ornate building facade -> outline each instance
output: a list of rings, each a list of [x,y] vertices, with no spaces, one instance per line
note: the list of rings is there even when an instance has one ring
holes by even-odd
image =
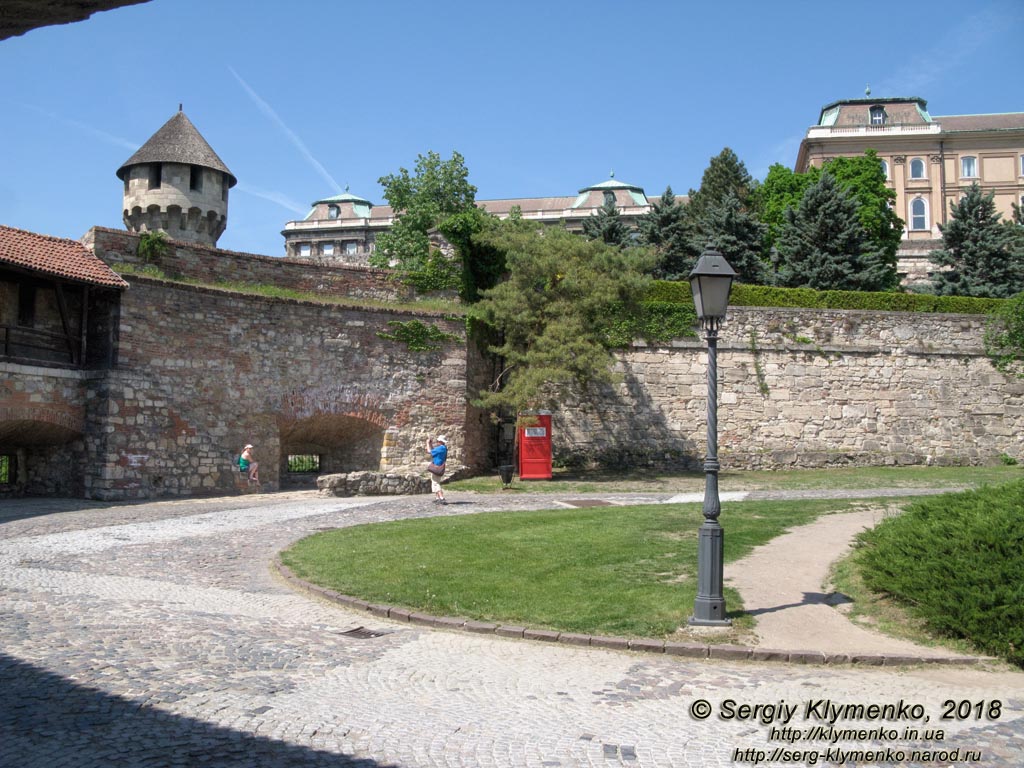
[[[1024,112],[995,114],[930,116],[925,99],[917,98],[868,98],[837,101],[822,107],[817,124],[809,128],[799,150],[794,170],[800,174],[835,157],[860,155],[869,148],[877,152],[890,186],[896,193],[895,211],[905,223],[902,246],[899,253],[901,268],[910,282],[926,279],[933,266],[927,259],[941,237],[939,226],[947,222],[950,209],[974,182],[979,184],[985,193],[993,193],[997,210],[1008,220],[1012,215],[1012,204],[1024,205]]]
[[[374,250],[376,235],[389,228],[395,219],[391,206],[379,205],[346,191],[342,194],[317,200],[303,220],[287,222],[282,234],[285,239],[286,258],[365,266]],[[608,180],[582,188],[575,196],[565,196],[477,200],[478,206],[500,218],[507,218],[517,206],[524,219],[550,223],[561,223],[570,230],[581,231],[584,220],[608,202],[613,202],[625,223],[632,224],[640,216],[648,212],[659,197],[648,198],[643,188],[617,180],[613,174]]]

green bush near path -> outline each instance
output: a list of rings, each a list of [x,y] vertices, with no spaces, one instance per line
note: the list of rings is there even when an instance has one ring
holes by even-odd
[[[892,596],[902,603],[933,632],[943,636],[966,639],[980,650],[1024,667],[1024,480],[1005,485],[928,498],[908,505],[906,512],[860,535],[855,560],[867,587]]]
[[[550,510],[535,512],[496,512],[356,526],[318,534],[301,541],[282,553],[282,561],[301,578],[347,595],[430,613],[589,634],[666,637],[681,627],[692,613],[696,589],[697,531],[703,519],[700,504],[663,504],[655,505]],[[723,505],[726,562],[736,560],[786,530],[832,512],[845,511],[865,502],[844,500],[819,500],[799,502],[743,502]],[[726,588],[727,609],[734,616],[742,609],[737,593]]]

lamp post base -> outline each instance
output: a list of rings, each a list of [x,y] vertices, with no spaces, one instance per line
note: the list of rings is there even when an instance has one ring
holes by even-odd
[[[723,591],[724,531],[715,518],[705,519],[698,533],[698,586],[693,615],[688,622],[690,626],[710,626],[714,627],[731,626],[732,622],[726,616],[726,607]],[[718,502],[717,483],[717,474],[708,473],[708,485],[714,502]],[[707,496],[704,505],[708,506]]]

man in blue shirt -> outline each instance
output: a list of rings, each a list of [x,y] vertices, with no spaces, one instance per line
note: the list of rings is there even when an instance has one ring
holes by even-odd
[[[434,503],[443,505],[447,504],[440,481],[444,473],[447,455],[447,439],[444,435],[440,435],[434,440],[428,438],[427,449],[431,456],[431,462],[432,468],[439,468],[439,471],[434,469],[430,472],[431,488],[436,497]]]

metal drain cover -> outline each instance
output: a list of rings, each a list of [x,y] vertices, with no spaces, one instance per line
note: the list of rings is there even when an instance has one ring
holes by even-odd
[[[373,630],[363,627],[356,627],[356,628],[346,631],[340,633],[341,635],[357,639],[373,639],[390,633],[389,632],[377,630]]]

